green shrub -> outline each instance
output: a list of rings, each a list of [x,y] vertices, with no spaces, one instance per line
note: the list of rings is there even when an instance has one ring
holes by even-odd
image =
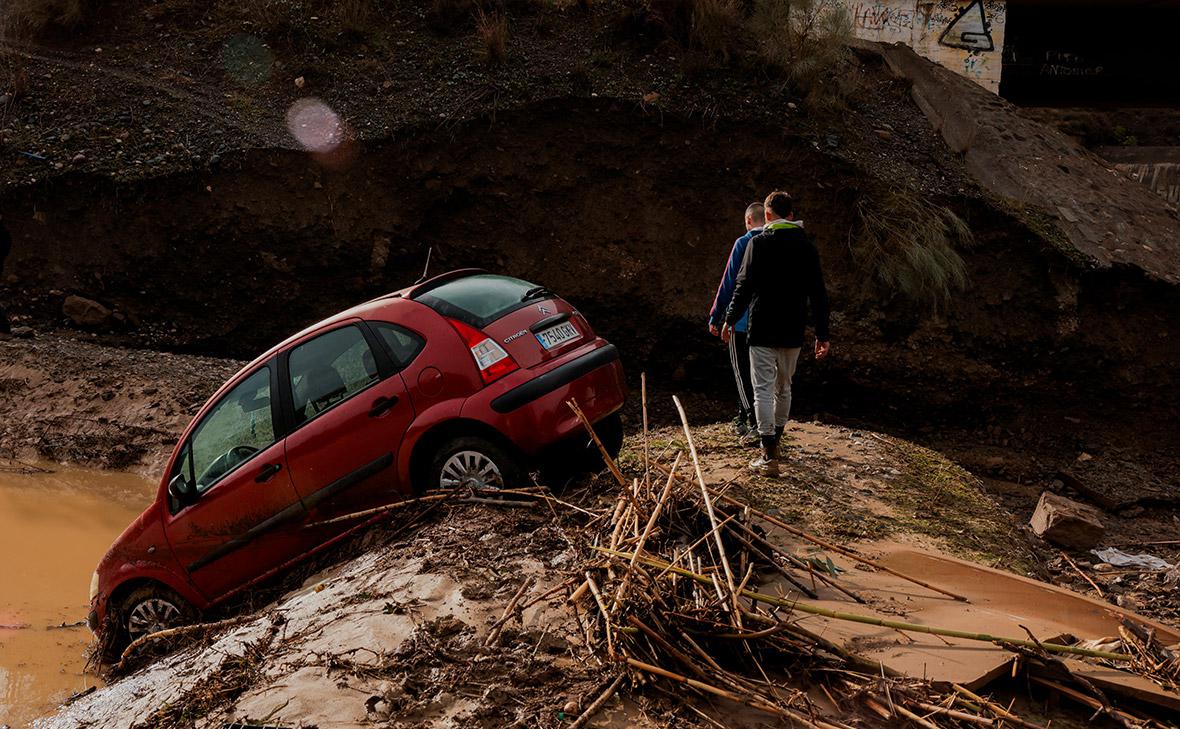
[[[974,245],[974,236],[964,221],[948,208],[929,202],[913,191],[904,189],[892,189],[876,199],[864,199],[858,203],[859,231],[851,245],[854,260],[862,271],[890,292],[896,292],[917,303],[927,305],[937,310],[948,303],[954,292],[964,289],[967,284],[966,267],[957,249]]]
[[[803,93],[814,96],[842,97],[847,95],[849,74],[843,73],[852,58],[847,45],[852,37],[851,16],[845,4],[836,0],[755,0],[750,22],[754,36],[757,40],[761,59],[785,73],[794,86]]]

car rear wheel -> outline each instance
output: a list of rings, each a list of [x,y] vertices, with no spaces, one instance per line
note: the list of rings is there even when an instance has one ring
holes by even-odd
[[[498,489],[523,486],[523,471],[517,459],[496,444],[477,436],[464,436],[450,439],[437,450],[432,461],[427,483],[427,489],[452,489],[459,488]]]
[[[196,619],[196,611],[185,600],[171,590],[161,585],[150,585],[135,589],[121,602],[120,623],[125,645],[151,633],[191,623]]]

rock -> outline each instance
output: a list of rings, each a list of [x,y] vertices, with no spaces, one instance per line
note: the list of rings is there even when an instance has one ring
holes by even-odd
[[[305,87],[306,82],[305,77],[301,76],[294,79],[294,84],[296,88],[301,89]]]
[[[33,338],[34,332],[32,328],[27,326],[17,326],[12,328],[10,332],[13,338],[29,339]]]
[[[1098,512],[1093,508],[1045,490],[1041,496],[1030,522],[1033,531],[1039,536],[1057,545],[1080,550],[1088,550],[1097,545],[1104,535],[1105,531]]]
[[[108,325],[112,319],[112,311],[98,302],[76,295],[66,296],[63,306],[63,314],[75,324],[85,328],[101,328]]]
[[[893,135],[891,131],[881,128],[883,129],[874,129],[874,133],[882,140],[891,140]]]

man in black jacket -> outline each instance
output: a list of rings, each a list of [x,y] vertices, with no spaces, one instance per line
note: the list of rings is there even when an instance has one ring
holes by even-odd
[[[818,252],[804,231],[802,221],[795,218],[792,199],[786,192],[773,192],[765,200],[766,225],[762,233],[751,240],[746,249],[722,331],[722,339],[728,342],[733,326],[748,307],[749,315],[747,335],[749,346],[756,415],[762,450],[762,455],[750,464],[753,470],[773,475],[777,473],[778,448],[789,414],[791,403],[791,382],[803,343],[809,304],[813,318],[816,336],[815,357],[822,360],[830,352],[829,305]]]

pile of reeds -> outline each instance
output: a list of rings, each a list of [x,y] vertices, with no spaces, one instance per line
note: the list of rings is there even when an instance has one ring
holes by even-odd
[[[603,448],[603,456],[620,489],[616,502],[592,521],[588,558],[569,599],[588,648],[603,662],[617,667],[617,677],[581,714],[573,726],[584,726],[622,685],[650,687],[669,696],[710,726],[726,726],[720,713],[705,714],[700,707],[722,698],[801,725],[829,729],[868,722],[929,727],[988,726],[1033,726],[1008,708],[961,687],[902,677],[803,627],[797,617],[811,615],[991,643],[1051,661],[1053,655],[1065,654],[1114,662],[1133,670],[1157,654],[1144,647],[1139,658],[1098,650],[981,634],[885,620],[856,607],[865,599],[841,583],[829,560],[804,559],[775,543],[766,530],[774,527],[827,550],[962,601],[963,597],[874,563],[846,547],[815,537],[706,483],[684,410],[676,399],[688,447],[664,464],[648,448],[645,393],[642,473],[626,478]],[[1084,705],[1112,708],[1106,698],[1083,683],[1066,689],[1080,694]],[[848,613],[812,603],[820,589],[828,601],[836,593],[849,603]],[[770,576],[782,578],[779,594],[759,593],[757,586]],[[592,434],[592,428],[575,403],[569,404]],[[1140,726],[1159,726],[1136,714]],[[1109,711],[1117,721],[1131,714]]]

